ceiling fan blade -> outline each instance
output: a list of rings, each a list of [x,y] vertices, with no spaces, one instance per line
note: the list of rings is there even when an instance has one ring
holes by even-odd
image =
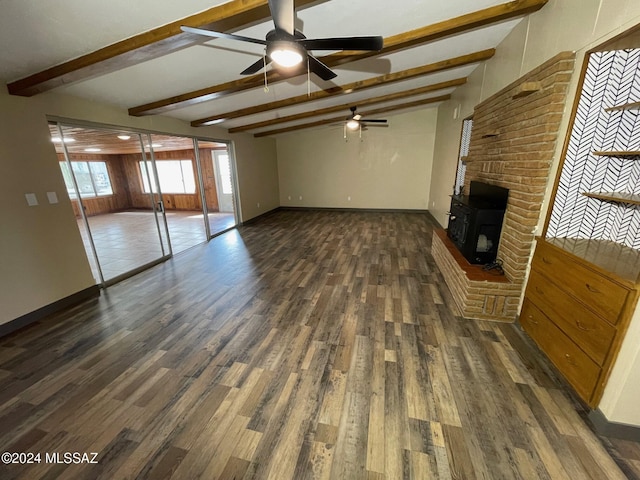
[[[314,73],[323,80],[330,80],[336,77],[338,75],[323,63],[312,55],[308,54],[309,67],[310,71]]]
[[[387,120],[385,119],[361,119],[360,122],[375,123],[387,123]]]
[[[308,50],[347,50],[370,51],[380,51],[383,47],[383,37],[379,36],[366,36],[362,37],[347,37],[333,38],[311,39],[304,39],[297,41]]]
[[[267,57],[265,62],[265,57],[261,57],[258,61],[251,65],[240,73],[242,75],[251,75],[256,73],[265,67],[270,63],[271,63],[271,59]]]
[[[216,32],[202,29],[185,26],[180,26],[181,30],[185,32],[217,38],[222,38],[241,41],[259,44],[261,45],[265,45],[268,43],[264,40],[256,39],[250,37],[246,37],[233,34],[229,34],[220,32]]]
[[[268,0],[269,7],[276,30],[280,30],[294,36],[295,24],[295,17],[294,0]]]

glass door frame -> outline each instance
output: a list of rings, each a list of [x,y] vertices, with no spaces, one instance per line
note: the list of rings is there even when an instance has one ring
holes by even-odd
[[[203,137],[192,137],[199,184],[204,216],[206,233],[209,240],[238,226],[241,222],[241,215],[239,207],[240,203],[238,189],[234,148],[233,142],[225,140],[214,140]],[[232,200],[234,219],[234,225],[212,234],[209,219],[209,213],[204,183],[204,175],[200,156],[198,140],[210,142],[222,143],[226,145],[226,149],[229,159],[232,188]],[[216,158],[214,153],[212,152],[213,169],[217,168]]]
[[[60,122],[54,122],[61,142],[63,153],[70,175],[74,188],[79,211],[84,225],[91,249],[92,254],[99,276],[99,285],[103,287],[105,286],[105,280],[95,244],[91,231],[82,198],[81,199],[80,191],[75,174],[74,174],[70,157],[64,138],[63,129],[63,124]]]
[[[146,159],[148,154],[151,159],[156,179],[158,174],[153,151],[151,135],[167,135],[192,139],[194,146],[194,152],[197,169],[197,181],[200,186],[207,241],[216,236],[236,227],[242,223],[241,204],[238,186],[237,171],[234,142],[230,140],[203,136],[144,129],[123,125],[108,124],[74,119],[52,115],[45,115],[48,123],[55,124],[58,128],[65,126],[92,129],[112,130],[127,131],[140,137],[142,152],[142,158]],[[234,225],[219,232],[211,233],[208,218],[208,210],[204,196],[203,179],[198,147],[198,140],[225,144],[229,157],[233,190],[232,199],[234,210]],[[165,233],[169,251],[161,258],[126,273],[105,281],[101,271],[100,275],[102,282],[98,285],[105,287],[122,280],[154,265],[165,261],[173,256],[166,214],[162,207],[162,215],[165,226]],[[80,207],[80,213],[88,233],[90,234],[89,225],[79,194],[77,194]],[[92,249],[92,253],[100,270],[99,263],[96,257],[97,253],[93,239],[89,234]],[[62,142],[66,161],[70,162],[65,144]],[[144,148],[143,135],[147,138],[148,151]],[[162,200],[158,178],[158,194]],[[164,250],[164,239],[160,236],[161,244]],[[78,193],[78,187],[75,183],[74,187]],[[155,210],[158,204],[153,204]],[[159,226],[159,232],[163,228]]]
[[[48,122],[55,125],[59,136],[63,155],[68,168],[75,192],[78,207],[91,249],[91,254],[94,260],[99,278],[97,284],[103,288],[121,281],[169,259],[173,256],[168,228],[157,169],[153,153],[150,134],[123,127],[94,124],[80,123],[70,120],[47,117]],[[157,185],[156,191],[150,187],[149,198],[155,221],[161,255],[157,258],[108,279],[105,278],[97,249],[78,183],[72,167],[72,162],[67,143],[64,139],[64,127],[71,128],[81,128],[101,130],[127,131],[133,135],[137,135],[140,145],[140,152],[143,162],[152,166],[152,172],[146,168],[148,185]],[[165,226],[164,231],[165,236],[162,235],[162,229],[158,215],[159,210],[162,214],[162,220]],[[146,135],[149,152],[145,149],[142,135]],[[155,182],[152,182],[151,172],[155,178]],[[85,251],[88,257],[90,252]]]
[[[153,174],[152,178],[148,168],[145,168],[148,183],[150,187],[149,197],[154,214],[158,235],[160,239],[161,247],[163,255],[162,259],[167,259],[173,256],[173,253],[164,203],[161,190],[160,181],[153,149],[151,134],[146,133],[147,143],[149,150],[149,160],[147,160],[147,154],[144,143],[142,140],[142,134],[138,134],[139,138],[142,155],[142,160],[145,166],[150,162]],[[169,254],[165,255],[165,247],[162,234],[162,231],[158,217],[158,211],[162,216]]]

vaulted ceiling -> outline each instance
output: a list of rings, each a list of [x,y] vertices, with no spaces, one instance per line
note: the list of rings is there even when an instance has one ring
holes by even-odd
[[[137,1],[39,0],[0,0],[0,78],[13,95],[31,96],[50,91],[74,95],[126,108],[130,115],[165,115],[187,120],[194,126],[216,124],[233,132],[248,131],[260,137],[339,122],[348,117],[350,106],[357,106],[360,114],[380,116],[392,112],[438,105],[463,83],[471,72],[495,53],[494,47],[527,15],[543,7],[548,0],[450,0],[439,2],[421,0],[296,0],[296,27],[309,38],[379,35],[384,37],[384,49],[379,52],[313,52],[337,73],[337,77],[327,82],[303,70],[290,74],[272,69],[247,77],[239,73],[264,55],[263,45],[203,37],[180,31],[181,24],[262,39],[273,28],[267,0],[182,0],[178,2]]]

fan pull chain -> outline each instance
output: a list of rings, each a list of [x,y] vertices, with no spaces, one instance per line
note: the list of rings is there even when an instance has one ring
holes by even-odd
[[[310,63],[308,55],[307,57],[307,75],[308,97],[310,97]]]
[[[269,92],[267,77],[267,70],[266,65],[267,67],[266,56],[266,50],[265,53],[263,55],[264,69],[263,67],[264,75],[264,92],[267,93]]]

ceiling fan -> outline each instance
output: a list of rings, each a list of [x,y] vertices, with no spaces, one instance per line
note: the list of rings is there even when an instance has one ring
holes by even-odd
[[[350,107],[351,115],[346,120],[345,126],[347,129],[354,130],[360,129],[364,127],[368,124],[384,124],[385,127],[387,123],[387,119],[364,119],[361,115],[356,113],[357,106]]]
[[[268,2],[275,29],[267,33],[265,40],[258,39],[185,26],[180,27],[183,31],[218,38],[224,38],[259,44],[266,46],[266,55],[240,73],[244,75],[255,74],[272,62],[282,67],[289,68],[298,65],[306,58],[309,70],[324,80],[329,80],[336,77],[336,73],[310,53],[310,50],[332,50],[377,51],[381,50],[383,46],[383,38],[379,36],[345,37],[335,38],[308,39],[299,31],[295,29],[295,17],[294,0],[269,0]]]

